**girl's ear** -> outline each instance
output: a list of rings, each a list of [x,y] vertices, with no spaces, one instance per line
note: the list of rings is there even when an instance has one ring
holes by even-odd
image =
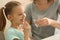
[[[12,15],[7,15],[8,20],[11,20],[9,21],[13,20],[13,19]]]

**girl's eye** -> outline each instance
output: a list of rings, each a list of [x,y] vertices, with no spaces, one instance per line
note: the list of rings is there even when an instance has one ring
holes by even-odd
[[[23,14],[18,14],[20,16]]]

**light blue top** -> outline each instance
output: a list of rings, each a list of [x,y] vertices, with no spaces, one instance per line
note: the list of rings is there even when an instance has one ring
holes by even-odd
[[[7,40],[14,40],[12,39],[16,38],[20,40],[24,40],[24,34],[17,30],[17,29],[11,27],[7,30],[5,38]]]

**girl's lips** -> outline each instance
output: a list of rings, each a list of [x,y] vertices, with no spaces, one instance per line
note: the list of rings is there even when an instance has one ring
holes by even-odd
[[[21,22],[24,22],[24,19],[20,19]]]

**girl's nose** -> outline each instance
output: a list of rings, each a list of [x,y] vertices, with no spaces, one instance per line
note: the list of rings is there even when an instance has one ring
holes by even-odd
[[[22,17],[25,18],[26,16],[25,12]]]
[[[26,17],[26,14],[24,12],[24,17]]]

